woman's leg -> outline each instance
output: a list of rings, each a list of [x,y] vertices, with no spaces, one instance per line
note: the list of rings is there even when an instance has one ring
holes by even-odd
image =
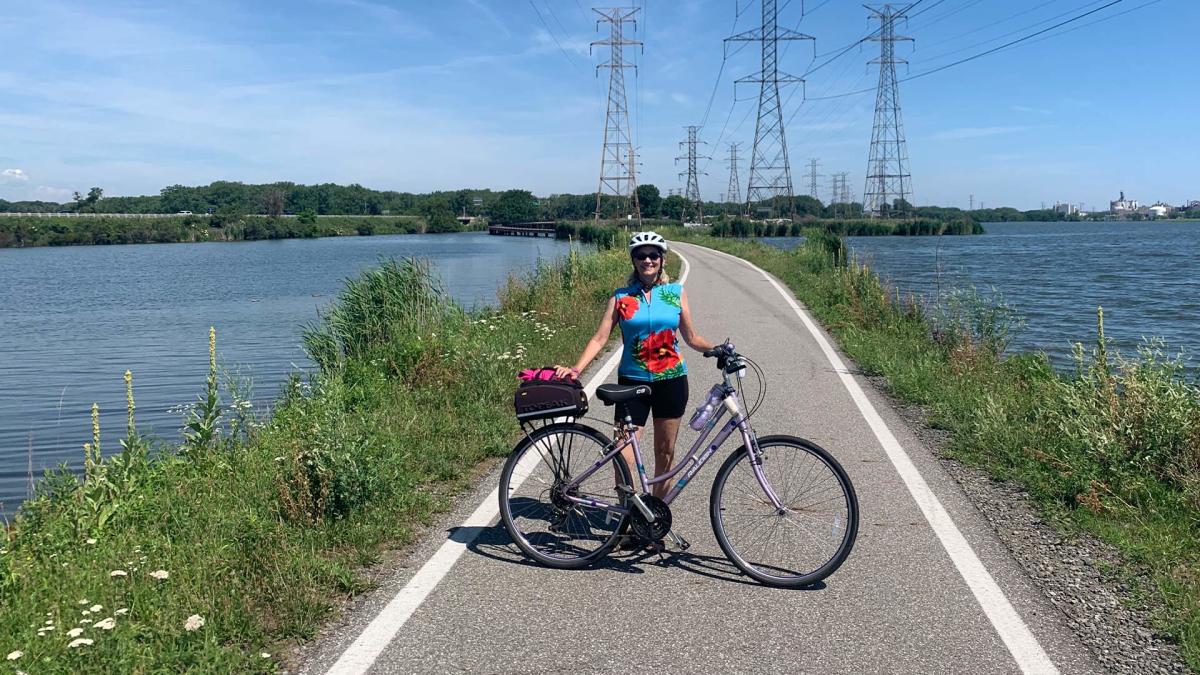
[[[662,475],[672,469],[676,440],[680,426],[681,417],[664,419],[654,418],[654,430],[655,478]],[[651,486],[653,495],[663,499],[669,491],[668,481]]]

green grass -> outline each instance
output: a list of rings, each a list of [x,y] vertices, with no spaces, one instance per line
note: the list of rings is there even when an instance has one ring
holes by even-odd
[[[1099,320],[1095,345],[1090,350],[1079,345],[1075,370],[1057,373],[1042,354],[1005,354],[1008,339],[1020,322],[997,298],[981,297],[968,289],[928,315],[916,302],[897,297],[869,269],[844,261],[844,246],[834,237],[811,231],[805,246],[788,253],[761,244],[693,236],[691,240],[750,260],[783,280],[837,338],[843,350],[867,373],[885,376],[895,397],[926,407],[931,425],[953,432],[949,454],[985,470],[997,479],[1016,481],[1027,490],[1050,523],[1092,534],[1120,549],[1127,566],[1113,574],[1123,580],[1149,579],[1138,591],[1159,607],[1154,619],[1160,629],[1176,638],[1190,667],[1200,671],[1200,387],[1182,371],[1179,363],[1163,357],[1163,345],[1151,342],[1136,355],[1114,355]]]
[[[307,331],[306,342],[321,369],[309,379],[290,382],[268,421],[237,420],[237,396],[221,388],[215,420],[207,385],[192,416],[193,432],[183,447],[151,453],[134,432],[123,451],[90,464],[83,482],[64,470],[46,477],[0,540],[0,655],[21,651],[19,659],[1,662],[5,672],[274,672],[286,645],[311,638],[344,597],[368,588],[359,571],[407,542],[468,483],[482,460],[507,454],[518,432],[511,408],[516,371],[523,367],[570,361],[590,336],[604,303],[629,270],[623,251],[571,256],[559,264],[541,263],[527,278],[509,280],[499,306],[470,314],[445,301],[423,266],[409,261],[387,263],[350,281],[331,311]],[[68,630],[94,643],[71,648]],[[203,627],[186,630],[192,615],[204,618]],[[93,624],[111,618],[114,627],[108,631]]]
[[[0,217],[0,248],[13,247],[233,241],[318,237],[424,233],[427,229],[425,220],[418,216],[369,217],[365,216],[273,217],[258,215],[239,216],[233,219],[203,215],[143,218],[87,217]]]

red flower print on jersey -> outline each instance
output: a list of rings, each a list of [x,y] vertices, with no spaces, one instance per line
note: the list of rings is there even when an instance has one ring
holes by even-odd
[[[623,296],[617,300],[616,306],[620,319],[626,321],[630,320],[639,308],[639,301],[634,296]]]
[[[652,373],[660,373],[678,365],[682,360],[675,347],[676,340],[674,331],[669,328],[658,332],[649,334],[641,342],[638,356],[645,364],[648,371]]]

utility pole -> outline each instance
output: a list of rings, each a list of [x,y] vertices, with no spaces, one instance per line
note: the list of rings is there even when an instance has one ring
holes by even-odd
[[[761,68],[759,73],[739,79],[734,83],[759,83],[760,87],[756,128],[751,158],[750,173],[747,191],[747,215],[754,203],[770,199],[777,210],[785,210],[789,217],[794,215],[793,191],[784,130],[784,123],[779,88],[781,84],[803,84],[802,78],[779,72],[777,47],[780,40],[815,40],[812,36],[802,34],[790,29],[778,27],[778,11],[777,0],[761,0],[761,26],[730,37],[726,41],[756,41],[761,43]]]
[[[592,8],[601,18],[597,20],[597,31],[602,21],[609,24],[610,34],[609,39],[592,42],[588,50],[598,45],[610,47],[610,57],[608,62],[597,66],[597,76],[601,68],[608,68],[610,73],[604,137],[601,156],[600,176],[596,200],[595,220],[600,220],[602,195],[607,192],[622,197],[622,207],[618,212],[618,216],[623,212],[635,215],[640,223],[641,215],[637,200],[636,165],[634,146],[631,139],[624,70],[637,67],[625,61],[623,55],[624,45],[642,46],[642,42],[625,39],[623,32],[625,23],[632,23],[636,31],[635,8]]]
[[[730,173],[728,186],[726,194],[727,199],[723,201],[730,203],[741,203],[740,181],[738,173],[738,157],[737,150],[742,143],[738,142],[729,144],[730,155],[729,162]]]
[[[692,203],[699,218],[698,222],[703,223],[703,210],[698,181],[698,176],[706,173],[697,171],[697,144],[704,142],[696,140],[700,127],[696,125],[690,125],[686,127],[688,134],[687,140],[680,142],[680,146],[685,148],[684,155],[676,157],[676,161],[687,160],[687,171],[679,174],[680,178],[686,176],[686,184],[685,199]]]
[[[818,158],[811,158],[809,162],[809,167],[810,171],[809,178],[809,195],[814,199],[819,199],[818,194],[818,183],[817,179],[820,174],[817,173],[818,163]]]
[[[898,9],[888,3],[881,8],[866,7],[881,23],[881,29],[870,39],[881,44],[880,57],[868,63],[879,65],[880,71],[869,160],[864,192],[864,209],[871,217],[876,217],[897,197],[909,203],[911,196],[911,178],[907,171],[907,152],[901,116],[895,65],[908,62],[894,57],[894,44],[898,41],[911,41],[912,37],[895,35],[895,21],[905,17],[905,13],[911,5]]]

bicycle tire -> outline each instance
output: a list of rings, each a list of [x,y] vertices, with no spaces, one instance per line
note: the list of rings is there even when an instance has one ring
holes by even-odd
[[[558,569],[576,569],[588,566],[603,557],[617,544],[619,536],[627,527],[628,514],[617,517],[601,509],[577,505],[566,508],[560,499],[556,504],[554,491],[562,481],[591,467],[611,446],[611,441],[595,428],[576,423],[561,423],[546,426],[526,436],[514,448],[501,472],[498,493],[501,520],[511,539],[526,556],[541,564]],[[587,480],[588,494],[611,503],[621,503],[621,496],[615,491],[614,478],[609,469],[601,467]],[[623,457],[619,453],[608,460],[614,463],[624,485],[632,485],[631,473]],[[522,496],[518,491],[531,481],[541,481]],[[557,475],[552,461],[565,465],[565,476]],[[560,456],[547,460],[547,456],[557,452]],[[545,531],[540,530],[542,520],[547,523]],[[537,444],[544,441],[540,452]]]
[[[777,435],[760,438],[757,442],[763,457],[763,472],[771,470],[772,459],[779,459],[778,452],[802,453],[809,462],[809,469],[796,486],[796,476],[768,476],[768,482],[785,505],[796,505],[785,513],[780,513],[772,506],[752,472],[749,452],[744,445],[729,456],[718,471],[710,493],[710,519],[715,536],[723,552],[743,572],[763,584],[786,588],[810,586],[826,578],[840,567],[852,551],[857,535],[859,516],[856,493],[846,472],[830,453],[814,443],[798,437]],[[823,530],[819,537],[799,523],[801,515],[812,512],[809,507],[829,503],[829,541],[835,544],[828,553],[815,554],[815,562],[798,564],[790,560],[766,560],[767,556],[750,546],[774,535],[780,521],[770,521],[771,517],[786,518],[795,527],[782,529],[784,533],[803,533],[808,540],[795,557],[806,554],[825,539]],[[824,474],[816,476],[840,488],[841,502],[832,494],[818,502],[800,502],[834,491],[833,485],[826,485],[805,496],[813,471],[822,466]],[[731,479],[747,485],[741,490],[758,503],[746,506],[750,515],[732,514],[736,497]],[[730,536],[730,525],[742,519],[761,529],[771,527],[770,533],[750,536]],[[744,468],[735,477],[734,471],[740,466]],[[794,557],[780,554],[779,558]]]

